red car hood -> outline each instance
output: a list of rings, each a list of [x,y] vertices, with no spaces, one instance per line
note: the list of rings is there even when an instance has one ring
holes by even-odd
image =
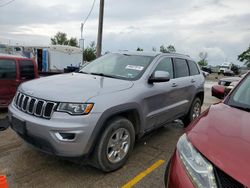
[[[250,113],[229,106],[222,103],[218,103],[220,104],[212,105],[207,111],[203,113],[202,117],[193,124],[187,132],[188,138],[197,149],[208,159],[216,166],[222,170],[227,174],[232,177],[246,186],[250,187]]]

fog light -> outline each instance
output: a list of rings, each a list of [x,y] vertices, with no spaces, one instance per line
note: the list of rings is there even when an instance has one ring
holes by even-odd
[[[74,141],[76,136],[76,134],[74,133],[55,133],[56,137],[61,141]]]

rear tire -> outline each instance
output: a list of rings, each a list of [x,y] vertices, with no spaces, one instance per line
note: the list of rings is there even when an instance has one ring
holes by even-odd
[[[201,112],[201,99],[197,97],[198,98],[195,98],[191,106],[187,115],[182,118],[183,124],[184,122],[184,127],[187,127],[190,123],[191,122],[199,116]]]
[[[100,169],[105,172],[115,171],[116,170],[122,167],[126,162],[133,148],[135,140],[135,131],[132,123],[127,119],[119,116],[114,118],[107,122],[107,126],[103,133],[102,134],[97,146],[96,147],[92,157],[93,157],[94,166]]]

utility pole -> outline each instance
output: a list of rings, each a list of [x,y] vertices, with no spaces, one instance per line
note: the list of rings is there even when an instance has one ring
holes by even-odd
[[[103,22],[104,6],[104,0],[100,0],[99,16],[98,34],[97,39],[97,45],[96,50],[97,50],[96,54],[97,52],[97,57],[100,57],[101,56],[102,46],[102,42],[103,26]]]

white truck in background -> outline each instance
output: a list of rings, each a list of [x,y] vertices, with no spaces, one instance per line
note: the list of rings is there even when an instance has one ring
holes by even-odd
[[[55,45],[42,49],[42,55],[41,52],[37,54],[37,59],[38,67],[39,71],[46,72],[62,72],[68,67],[73,67],[78,68],[82,65],[83,61],[83,51],[81,48],[69,46]]]
[[[227,62],[223,62],[225,63],[222,63],[221,67],[220,65],[219,73],[226,74],[226,73],[230,73],[231,70],[232,72],[231,68],[232,70],[233,63]]]
[[[20,55],[25,57],[34,59],[36,61],[39,73],[44,74],[63,73],[67,68],[71,70],[78,69],[83,65],[83,49],[79,48],[80,47],[75,47],[63,45],[40,46],[30,46],[12,45],[14,46],[4,44],[0,44],[0,52],[2,53]]]

